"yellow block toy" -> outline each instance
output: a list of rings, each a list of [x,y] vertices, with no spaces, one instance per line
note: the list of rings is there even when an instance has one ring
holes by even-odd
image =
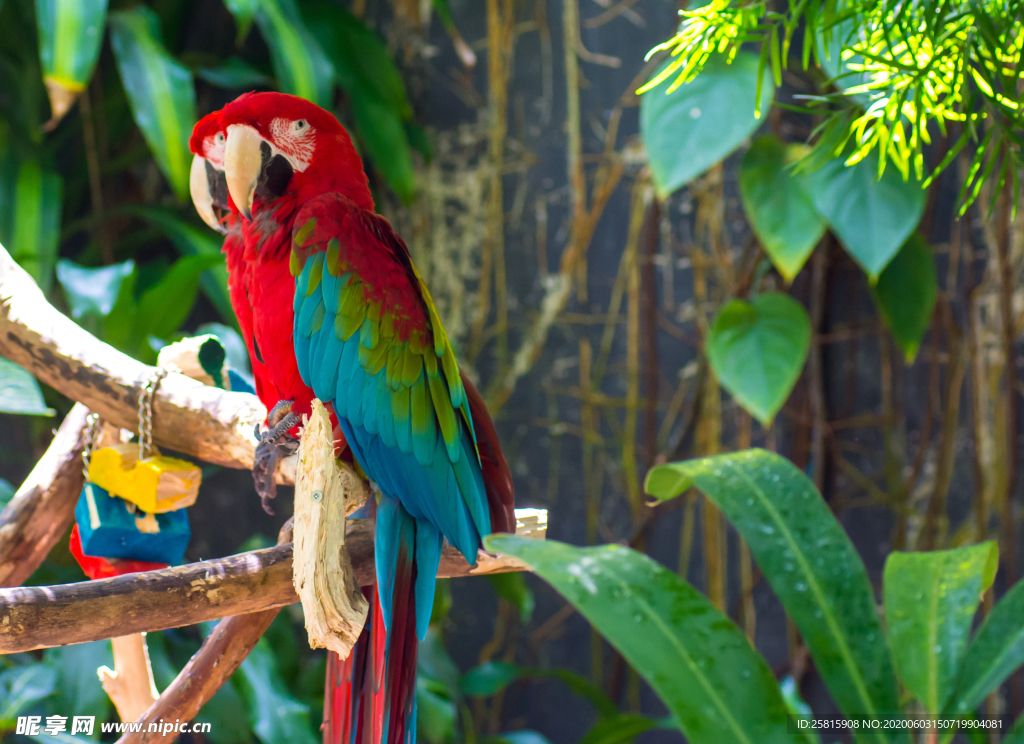
[[[196,500],[201,479],[201,470],[188,461],[156,455],[139,460],[139,444],[121,444],[98,449],[92,453],[88,470],[89,481],[115,495],[135,504],[146,513],[163,513],[184,508],[193,504]]]

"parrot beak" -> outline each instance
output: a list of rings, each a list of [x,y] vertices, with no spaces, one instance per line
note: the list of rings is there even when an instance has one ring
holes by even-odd
[[[227,229],[220,223],[220,219],[227,210],[226,198],[227,194],[224,182],[224,173],[215,169],[209,161],[195,154],[190,171],[190,190],[193,202],[197,211],[205,223],[218,232],[225,233]]]
[[[225,148],[225,171],[227,190],[239,211],[249,220],[252,216],[251,212],[255,193],[265,162],[270,157],[270,146],[251,126],[235,124],[228,127]]]

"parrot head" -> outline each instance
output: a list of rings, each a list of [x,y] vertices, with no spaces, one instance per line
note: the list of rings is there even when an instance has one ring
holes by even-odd
[[[220,111],[207,115],[195,125],[190,141],[190,148],[194,155],[190,175],[190,191],[196,210],[208,225],[219,232],[226,233],[228,229],[226,223],[230,215],[236,212],[228,194],[224,165],[224,155],[226,134],[220,123]]]
[[[372,210],[374,206],[361,161],[346,130],[331,113],[302,98],[281,93],[266,92],[244,94],[221,110],[203,118],[195,127],[190,144],[195,157],[192,170],[193,198],[200,213],[211,224],[208,213],[219,225],[218,210],[236,211],[251,220],[254,208],[288,195],[302,203],[324,192],[341,192],[362,208]]]

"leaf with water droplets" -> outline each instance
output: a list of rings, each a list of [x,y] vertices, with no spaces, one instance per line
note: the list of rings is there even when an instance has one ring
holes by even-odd
[[[796,741],[813,742],[805,733],[798,737],[788,733],[789,713],[778,686],[765,660],[752,648],[743,633],[705,597],[684,580],[639,552],[617,545],[579,548],[554,541],[539,541],[494,534],[485,539],[486,550],[518,557],[563,595],[620,652],[659,695],[692,744],[720,744],[725,741],[741,744],[791,744]]]
[[[998,554],[994,541],[951,550],[915,553],[894,552],[887,557],[884,572],[884,601],[888,634],[894,662],[902,684],[933,714],[938,714],[952,692],[963,653],[967,645],[973,618],[983,593],[992,583],[997,568]]]
[[[786,459],[764,450],[754,449],[726,455],[662,465],[649,471],[645,485],[646,492],[660,500],[672,499],[694,485],[719,507],[745,539],[769,583],[799,629],[815,661],[816,666],[838,706],[848,716],[892,714],[899,710],[895,679],[886,645],[875,640],[881,636],[881,627],[868,574],[850,540],[807,476]],[[859,740],[874,742],[906,741],[906,734],[878,730],[865,732]],[[729,476],[737,478],[739,485],[728,485]],[[722,470],[724,476],[714,476],[715,468]]]

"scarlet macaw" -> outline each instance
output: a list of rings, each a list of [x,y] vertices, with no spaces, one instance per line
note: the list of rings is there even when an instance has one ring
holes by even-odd
[[[278,93],[249,93],[200,121],[193,133],[192,197],[205,221],[225,234],[232,300],[257,372],[258,394],[271,413],[257,455],[256,482],[265,506],[272,495],[275,457],[293,448],[291,433],[314,396],[324,401],[336,422],[336,446],[347,444],[356,462],[378,489],[375,536],[377,591],[362,638],[346,661],[330,657],[325,702],[324,742],[414,743],[416,646],[428,629],[443,538],[474,564],[483,536],[492,531],[514,531],[513,486],[492,422],[474,385],[461,373],[433,302],[402,240],[376,212],[361,162],[344,127],[328,112],[300,98]]]

